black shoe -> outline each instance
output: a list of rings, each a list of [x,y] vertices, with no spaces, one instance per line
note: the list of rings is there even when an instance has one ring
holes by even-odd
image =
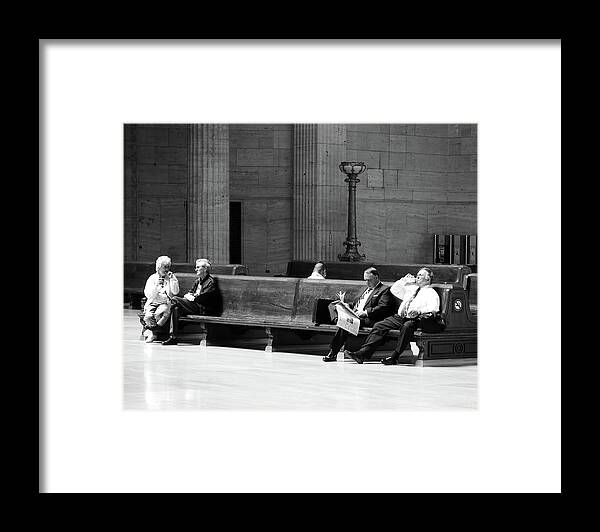
[[[322,358],[323,361],[325,362],[329,362],[336,361],[337,359],[337,354],[335,354],[330,351],[327,355]]]
[[[395,365],[397,364],[397,360],[393,357],[389,357],[381,359],[381,363],[385,365]]]
[[[162,345],[177,345],[177,340],[174,336],[170,336],[168,339],[162,342]]]
[[[346,351],[346,354],[351,358],[357,362],[358,364],[362,364],[364,360],[364,356],[361,354],[357,352]]]

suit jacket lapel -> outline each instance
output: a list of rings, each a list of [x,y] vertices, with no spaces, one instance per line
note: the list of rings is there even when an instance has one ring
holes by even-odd
[[[365,303],[364,308],[366,308],[369,303],[369,302],[375,293],[378,292],[383,285],[380,284],[380,285],[373,289],[369,295]]]

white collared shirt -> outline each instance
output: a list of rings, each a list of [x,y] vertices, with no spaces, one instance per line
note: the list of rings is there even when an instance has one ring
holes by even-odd
[[[154,303],[164,304],[169,302],[170,297],[179,293],[179,284],[175,274],[169,279],[165,279],[161,280],[157,272],[148,278],[144,290],[144,294],[147,299],[147,304]]]
[[[371,288],[367,288],[361,297],[354,310],[358,313],[359,312],[364,311],[364,308],[367,301],[370,295],[374,290],[374,289],[378,287],[381,282],[379,282],[375,287]]]
[[[419,286],[407,288],[406,295],[399,308],[397,314],[401,315],[408,302],[408,307],[405,312],[416,311],[422,314],[432,312],[438,312],[440,307],[440,301],[438,293],[435,289],[428,285],[422,287],[414,298],[415,299],[411,299]]]

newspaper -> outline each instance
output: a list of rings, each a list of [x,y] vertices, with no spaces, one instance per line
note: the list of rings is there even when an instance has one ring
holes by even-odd
[[[337,322],[337,326],[343,329],[356,336],[358,333],[360,326],[360,318],[356,314],[356,313],[344,305],[338,302],[335,306],[338,317]]]

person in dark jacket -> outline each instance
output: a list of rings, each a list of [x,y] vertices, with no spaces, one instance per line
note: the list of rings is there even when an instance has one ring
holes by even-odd
[[[376,323],[394,314],[397,308],[397,300],[390,291],[390,287],[383,285],[380,280],[378,270],[372,267],[365,270],[363,276],[367,286],[363,292],[354,300],[350,306],[360,319],[360,327],[371,327]],[[323,357],[323,361],[330,362],[337,360],[337,354],[345,342],[348,336],[349,332],[339,327],[330,345],[330,349],[327,355]],[[344,303],[344,297],[345,293],[340,292],[338,295],[339,299],[329,305],[332,312],[335,304],[340,302]]]
[[[179,317],[192,314],[201,315],[217,315],[220,311],[220,303],[221,299],[216,280],[211,275],[211,263],[206,259],[197,259],[195,269],[197,277],[189,291],[183,297],[175,296],[171,299],[170,334],[169,338],[161,343],[164,345],[177,345],[178,322]]]

